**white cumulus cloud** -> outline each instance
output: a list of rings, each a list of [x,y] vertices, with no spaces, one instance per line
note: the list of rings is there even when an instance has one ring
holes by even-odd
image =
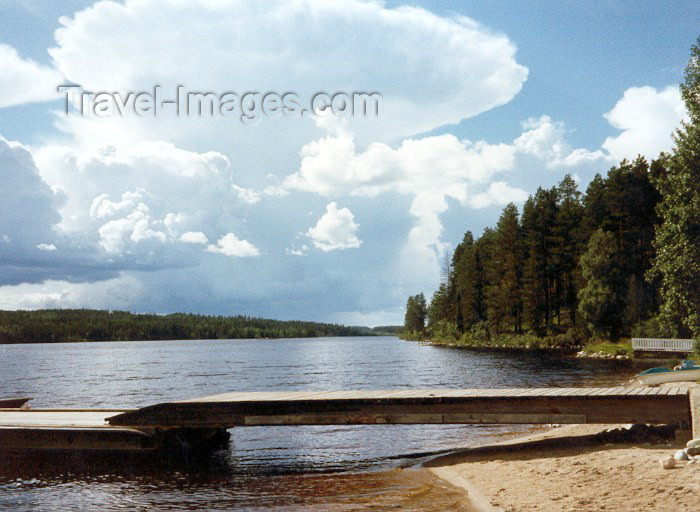
[[[136,144],[103,146],[94,149],[52,145],[35,148],[34,153],[42,176],[48,184],[64,198],[60,211],[62,218],[58,227],[65,236],[79,234],[95,241],[107,253],[149,259],[149,265],[172,264],[171,258],[186,258],[178,264],[195,264],[194,253],[178,254],[172,247],[173,243],[205,245],[209,242],[203,231],[225,234],[240,221],[243,211],[257,201],[255,193],[234,184],[230,161],[222,154],[210,151],[200,153],[187,151],[162,141],[144,141]]]
[[[323,195],[346,194],[372,197],[380,193],[390,191],[414,195],[429,191],[435,191],[462,201],[466,201],[469,183],[486,183],[493,175],[512,168],[514,161],[514,152],[511,146],[504,144],[491,145],[482,141],[476,142],[462,141],[450,134],[403,140],[396,150],[385,143],[371,143],[365,151],[358,151],[353,134],[342,122],[327,126],[330,134],[304,146],[300,152],[302,159],[299,171],[285,178],[283,185],[286,189],[314,192]]]
[[[128,215],[117,219],[110,220],[101,226],[98,230],[100,238],[99,243],[102,248],[111,253],[117,253],[121,252],[128,241],[136,243],[149,239],[153,239],[163,242],[167,240],[167,235],[156,227],[156,223],[151,219],[148,206],[143,203],[138,203]]]
[[[566,129],[563,122],[553,120],[549,115],[543,115],[538,118],[530,118],[522,123],[523,133],[513,141],[513,148],[520,155],[534,158],[551,170],[557,170],[584,165],[599,165],[614,162],[611,158],[600,150],[593,151],[583,148],[573,148],[566,138]]]
[[[355,248],[359,248],[363,242],[357,237],[357,231],[359,226],[355,221],[353,213],[347,208],[338,208],[336,202],[332,202],[327,205],[325,214],[317,221],[316,225],[309,229],[306,234],[312,241],[315,247],[325,252],[342,249]]]
[[[260,254],[257,248],[247,240],[241,240],[233,233],[228,233],[218,240],[216,245],[212,244],[207,247],[207,252],[218,253],[232,257],[244,257],[257,256]]]
[[[440,16],[419,7],[388,8],[382,2],[309,0],[290,2],[286,0],[206,2],[199,0],[153,0],[147,1],[127,0],[123,3],[101,2],[61,20],[62,25],[56,32],[56,47],[49,50],[58,68],[68,79],[92,91],[150,91],[155,84],[161,84],[166,95],[174,97],[176,85],[183,84],[191,91],[237,92],[260,91],[295,92],[306,109],[317,92],[378,92],[384,97],[384,114],[378,118],[353,117],[350,121],[361,141],[386,140],[423,132],[473,116],[510,101],[520,91],[529,71],[515,60],[516,46],[504,35],[498,34],[468,17]],[[99,146],[109,141],[139,140],[145,135],[182,144],[231,146],[231,141],[266,149],[253,152],[256,159],[276,159],[282,150],[301,146],[316,130],[311,123],[298,120],[264,119],[257,128],[229,118],[216,121],[163,115],[161,119],[131,117],[105,120],[76,117],[62,120],[65,129],[83,141],[97,141]],[[173,27],[198,27],[188,32],[186,45]],[[274,148],[269,140],[282,141]]]
[[[470,204],[475,208],[484,208],[493,204],[500,205],[511,203],[522,203],[527,199],[528,193],[520,189],[509,186],[507,183],[499,181],[490,184],[487,190],[476,195],[470,199]]]
[[[180,240],[185,243],[200,244],[204,245],[208,244],[208,240],[207,236],[203,233],[198,231],[196,232],[189,231],[184,233],[180,236]]]
[[[619,135],[606,138],[602,146],[617,160],[632,159],[640,153],[650,159],[655,158],[663,151],[669,151],[673,146],[672,134],[686,114],[684,104],[677,86],[669,86],[661,90],[648,86],[632,87],[626,90],[623,96],[605,116],[612,126],[623,131]]]
[[[13,285],[0,286],[0,309],[23,309],[72,308],[130,309],[135,301],[144,294],[144,286],[135,277],[123,275],[115,278],[85,283],[77,283],[53,279],[40,283],[24,283]]]
[[[60,202],[56,195],[42,178],[27,147],[15,142],[8,141],[0,135],[0,209],[0,237],[9,244],[3,251],[25,251],[36,248],[38,244],[50,244],[55,237],[54,227],[61,219],[57,209]]]
[[[43,66],[31,60],[24,59],[17,53],[16,49],[8,45],[0,43],[0,107],[51,100],[58,98],[57,87],[65,81],[59,72],[49,67]]]

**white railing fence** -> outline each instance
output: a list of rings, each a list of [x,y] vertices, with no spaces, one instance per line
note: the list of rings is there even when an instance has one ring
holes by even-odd
[[[694,339],[671,339],[649,338],[632,338],[632,347],[633,351],[648,351],[671,352],[692,352],[694,345]]]

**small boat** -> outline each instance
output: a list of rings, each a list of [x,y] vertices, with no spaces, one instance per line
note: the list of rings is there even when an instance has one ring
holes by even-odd
[[[669,382],[683,382],[700,380],[700,366],[691,360],[684,360],[682,363],[673,369],[662,367],[651,368],[642,372],[635,377],[640,384],[649,386],[653,386]]]
[[[32,398],[26,397],[19,397],[15,398],[0,398],[0,409],[28,409],[29,407],[27,403]]]

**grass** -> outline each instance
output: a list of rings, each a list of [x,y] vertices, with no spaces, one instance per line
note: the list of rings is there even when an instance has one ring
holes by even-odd
[[[596,354],[601,354],[611,356],[616,356],[620,355],[628,357],[632,357],[633,352],[630,339],[624,339],[617,342],[614,342],[602,340],[591,340],[584,346],[583,351],[587,353]]]

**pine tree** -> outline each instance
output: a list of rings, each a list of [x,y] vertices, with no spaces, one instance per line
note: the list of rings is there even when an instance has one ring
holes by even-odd
[[[557,194],[558,208],[553,233],[554,245],[552,249],[553,256],[558,272],[556,313],[559,319],[559,310],[562,306],[567,309],[571,324],[576,324],[577,290],[577,282],[581,280],[577,272],[578,266],[578,260],[585,247],[585,240],[582,235],[581,225],[583,218],[583,205],[581,201],[581,195],[573,178],[567,174],[562,180],[557,188]]]
[[[404,328],[407,333],[422,333],[425,328],[426,306],[425,296],[421,293],[414,296],[410,296],[407,300],[404,324]]]
[[[434,327],[442,321],[449,321],[449,313],[451,308],[448,291],[447,284],[446,282],[441,282],[440,286],[434,293],[428,307],[428,327]]]
[[[495,231],[490,228],[486,228],[475,244],[476,253],[475,257],[476,295],[475,308],[480,322],[486,322],[488,318],[488,307],[487,298],[490,292],[489,290],[492,285],[491,278],[492,277],[488,271],[489,262],[493,261],[497,256],[496,251],[496,242],[497,236]]]
[[[495,253],[497,257],[491,260],[488,271],[491,284],[487,295],[488,315],[489,324],[497,332],[504,330],[513,330],[518,333],[522,332],[522,308],[521,292],[523,257],[523,245],[518,210],[514,204],[510,203],[504,209],[499,219],[496,230],[495,247]]]
[[[456,311],[456,317],[455,319],[458,331],[462,333],[469,329],[469,327],[478,321],[478,317],[475,306],[476,302],[476,283],[477,279],[475,271],[476,257],[475,243],[471,232],[467,231],[464,236],[462,242],[457,246],[453,255],[453,269],[454,275],[453,280],[455,289]]]
[[[524,266],[523,289],[523,297],[525,318],[530,328],[539,334],[544,334],[552,324],[552,320],[558,293],[556,287],[559,272],[553,252],[556,241],[553,230],[556,220],[558,210],[556,189],[545,190],[539,187],[535,196],[528,199],[523,207],[522,224],[524,233],[527,256]]]
[[[666,164],[666,172],[655,178],[654,182],[662,197],[658,207],[661,223],[657,229],[654,244],[657,251],[651,275],[661,277],[661,294],[663,302],[660,312],[664,327],[681,336],[691,335],[696,339],[700,339],[700,37],[691,50],[691,56],[685,71],[685,79],[680,88],[689,118],[688,122],[684,122],[674,135],[675,146]]]
[[[584,209],[584,213],[582,225],[583,231],[583,239],[588,240],[594,231],[601,227],[608,215],[605,194],[605,181],[600,174],[596,174],[589,184],[583,200]]]
[[[622,328],[622,317],[621,312],[624,308],[626,295],[626,282],[623,267],[623,259],[617,242],[613,233],[599,229],[590,238],[586,252],[581,258],[581,271],[586,284],[579,292],[579,312],[591,333],[598,337],[609,337],[614,340],[620,335]]]

